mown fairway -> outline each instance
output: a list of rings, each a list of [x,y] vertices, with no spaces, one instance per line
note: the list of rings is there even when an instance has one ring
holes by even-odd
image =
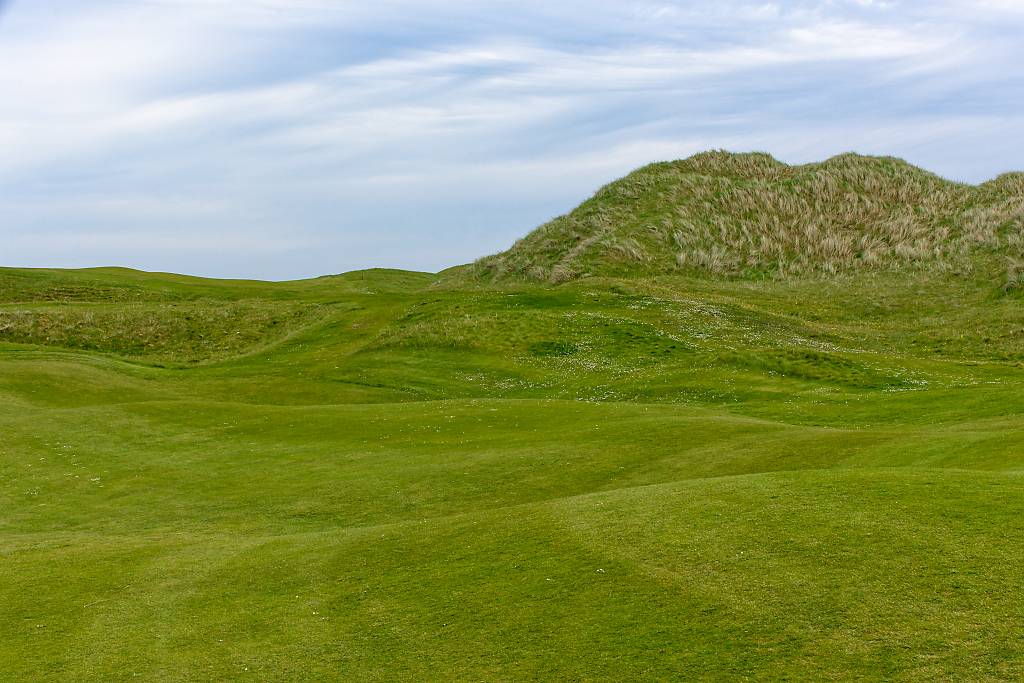
[[[494,289],[445,289],[427,275],[381,270],[297,283],[218,282],[123,271],[5,271],[0,276],[0,580],[0,669],[3,680],[554,680],[779,679],[1016,680],[1024,676],[1024,444],[1021,301],[952,276],[744,283],[672,278]]]

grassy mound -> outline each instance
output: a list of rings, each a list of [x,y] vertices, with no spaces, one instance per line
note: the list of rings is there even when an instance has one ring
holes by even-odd
[[[212,280],[168,274],[152,274],[126,269],[105,268],[68,271],[0,269],[0,342],[110,353],[142,361],[191,364],[227,359],[275,344],[311,325],[320,324],[359,307],[359,297],[416,290],[434,279],[428,274],[376,269],[289,283]]]
[[[64,306],[0,307],[0,341],[116,353],[124,356],[163,361],[194,363],[234,355],[280,339],[300,328],[323,318],[331,308],[323,305],[307,305],[261,301],[210,304],[206,301],[180,304],[131,304],[72,307]]]
[[[721,275],[757,277],[891,269],[970,270],[986,257],[1001,264],[1024,253],[1024,174],[1008,174],[977,187],[950,182],[896,159],[845,154],[821,163],[790,167],[765,154],[705,153],[679,161],[652,164],[608,185],[570,213],[541,226],[503,253],[481,259],[463,276],[490,281],[526,280],[559,282],[590,275],[627,276],[691,271]]]

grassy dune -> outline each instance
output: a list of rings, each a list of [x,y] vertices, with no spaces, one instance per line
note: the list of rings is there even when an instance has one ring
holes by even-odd
[[[479,260],[465,275],[489,281],[523,280],[560,282],[590,275],[626,275],[686,272],[758,278],[871,270],[996,271],[1007,288],[1017,288],[1024,246],[1024,173],[1009,173],[977,187],[950,182],[898,159],[843,154],[821,163],[790,167],[765,154],[706,152],[683,160],[652,164],[604,187],[575,210],[538,228],[505,252]]]
[[[1024,605],[1017,590],[1024,578],[1024,310],[1021,294],[995,277],[1010,247],[1009,227],[987,253],[953,246],[914,268],[835,262],[835,273],[794,267],[767,278],[672,265],[544,283],[524,269],[507,277],[468,268],[435,275],[379,270],[287,283],[209,280],[115,269],[0,272],[0,680],[146,680],[1020,680],[1024,675]],[[885,160],[876,162],[959,201],[1016,188],[1014,175],[980,188],[953,186]],[[754,172],[799,186],[809,173],[756,157],[742,160]],[[604,256],[581,248],[572,258],[600,272]],[[696,162],[709,174],[722,159],[712,156]],[[905,189],[877,200],[896,207]]]

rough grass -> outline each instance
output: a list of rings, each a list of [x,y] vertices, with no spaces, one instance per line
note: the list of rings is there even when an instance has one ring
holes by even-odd
[[[637,275],[686,271],[745,277],[774,277],[869,270],[915,269],[942,272],[971,270],[987,255],[1020,258],[1024,251],[1024,174],[1008,174],[977,187],[950,182],[896,159],[845,154],[817,164],[790,167],[766,155],[707,152],[680,161],[652,164],[604,187],[574,211],[545,224],[501,254],[479,260],[470,272],[459,276],[493,281],[524,280],[560,282],[588,275]]]
[[[193,363],[235,355],[278,340],[300,328],[323,318],[330,309],[323,305],[306,305],[277,302],[198,302],[179,304],[123,304],[119,305],[0,307],[0,341],[114,353],[135,358]]]

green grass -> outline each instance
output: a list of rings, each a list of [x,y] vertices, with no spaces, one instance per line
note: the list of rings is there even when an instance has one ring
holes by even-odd
[[[848,156],[792,168],[763,155],[707,154],[639,170],[497,256],[439,274],[371,270],[294,282],[223,281],[112,268],[69,271],[0,269],[0,680],[146,680],[791,680],[1014,681],[1024,679],[1024,601],[1024,304],[1021,283],[1024,176],[1011,173],[979,186],[955,185],[896,160]]]
[[[1024,674],[1024,606],[1017,590],[1024,577],[1024,311],[1019,297],[980,277],[922,272],[757,280],[664,275],[623,280],[588,278],[557,286],[457,287],[427,275],[380,270],[292,283],[231,282],[107,269],[88,271],[0,271],[0,676],[7,680],[907,680],[1019,680]]]
[[[844,154],[819,163],[790,167],[763,153],[735,154],[720,151],[702,153],[683,160],[650,164],[604,187],[570,213],[542,225],[503,253],[480,259],[473,266],[446,273],[455,282],[567,281],[588,276],[624,276],[687,273],[758,279],[870,271],[979,272],[1006,290],[1018,288],[1019,261],[1024,257],[1024,173],[1010,173],[978,186],[950,182],[898,159]]]

